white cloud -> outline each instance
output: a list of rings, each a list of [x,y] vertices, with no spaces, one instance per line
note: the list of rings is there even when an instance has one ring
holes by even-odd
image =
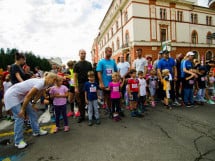
[[[0,20],[1,24],[0,31],[0,47],[7,48],[17,48],[23,51],[31,51],[34,53],[43,57],[53,57],[60,56],[63,60],[68,59],[74,59],[78,60],[78,50],[82,48],[86,49],[88,54],[86,59],[90,60],[90,52],[93,40],[98,33],[98,28],[110,4],[111,0],[80,0],[78,1],[72,0],[0,0]]]

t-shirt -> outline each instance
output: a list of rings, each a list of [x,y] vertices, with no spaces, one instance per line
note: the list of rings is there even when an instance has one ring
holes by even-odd
[[[141,59],[137,58],[139,59],[135,59],[133,63],[133,66],[136,70],[138,74],[139,71],[143,71],[144,73],[144,67],[148,66],[148,63],[146,59],[144,58],[139,58]]]
[[[189,77],[190,76],[188,73],[188,75],[182,70],[185,68],[188,70],[193,69],[193,65],[191,61],[187,60],[183,60],[181,63],[181,78]]]
[[[117,72],[117,66],[114,60],[110,59],[109,60],[105,59],[103,59],[99,61],[96,69],[97,72],[101,72],[102,73],[102,77],[103,83],[105,87],[108,87],[109,84],[112,80],[112,76],[113,72]]]
[[[206,81],[207,79],[205,75],[202,75],[198,74],[198,78],[197,79],[198,83],[198,87],[201,89],[207,88],[206,87]]]
[[[127,76],[125,74],[129,71],[130,65],[128,62],[121,62],[117,64],[117,67],[121,77]]]
[[[52,95],[57,94],[63,95],[67,94],[65,93],[68,92],[68,88],[66,86],[62,85],[60,87],[56,86],[51,87],[50,91],[48,92]],[[58,98],[55,97],[53,100],[53,105],[59,106],[64,105],[67,103],[67,99],[66,97]]]
[[[139,92],[139,81],[140,80],[131,78],[127,80],[129,81],[128,82],[130,89],[131,92]]]
[[[149,76],[148,79],[149,88],[156,88],[157,87],[158,77],[156,76]]]
[[[97,100],[98,97],[97,96],[98,84],[96,82],[92,83],[90,82],[86,82],[84,86],[84,91],[87,92],[87,99],[90,101]]]
[[[120,82],[110,82],[109,84],[110,92],[111,90],[110,96],[112,99],[116,99],[120,98]]]
[[[158,65],[158,70],[159,68],[162,72],[162,70],[167,69],[169,70],[172,76],[173,76],[173,67],[176,66],[175,60],[174,59],[170,57],[171,58],[165,59],[163,58],[159,60]]]
[[[91,63],[85,60],[84,61],[80,61],[76,63],[74,67],[73,72],[77,74],[77,78],[79,89],[79,90],[83,90],[81,91],[85,90],[83,89],[85,82],[89,81],[88,80],[88,75],[86,74],[90,71],[92,71],[92,67]]]
[[[146,85],[146,81],[143,77],[142,79],[138,78],[139,83],[140,87],[139,86],[140,90],[140,96],[146,96],[146,89],[147,83]]]
[[[26,95],[32,88],[35,88],[39,90],[39,91],[48,87],[45,86],[45,79],[33,78],[28,80],[27,80],[16,84],[9,88],[6,92],[4,96],[4,99],[6,110],[10,110],[13,107],[17,105],[22,103],[23,102]]]
[[[9,80],[9,82],[4,81],[3,84],[4,90],[4,94],[12,85],[12,84]]]
[[[22,79],[25,80],[25,74],[22,68],[21,67],[21,66],[15,64],[11,65],[10,72],[10,73],[12,85],[13,84],[19,83],[18,79],[16,77],[16,73],[19,73]]]

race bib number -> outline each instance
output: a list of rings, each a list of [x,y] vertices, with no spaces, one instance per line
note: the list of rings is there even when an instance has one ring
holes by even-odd
[[[107,68],[106,71],[107,76],[111,76],[113,72],[113,69],[109,68]]]
[[[96,92],[96,87],[90,87],[90,92]]]
[[[205,81],[205,77],[201,77],[201,81]]]
[[[192,85],[194,84],[194,80],[189,80],[189,84]]]
[[[119,87],[113,87],[113,91],[116,92],[120,91],[119,90]]]
[[[138,85],[136,84],[132,84],[132,88],[135,89],[133,88],[138,88]]]

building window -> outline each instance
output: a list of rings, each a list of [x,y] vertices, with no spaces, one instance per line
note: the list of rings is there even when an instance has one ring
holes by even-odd
[[[206,25],[211,26],[212,24],[212,17],[210,16],[206,16]]]
[[[182,22],[183,20],[183,12],[182,11],[178,11],[177,14],[177,21]]]
[[[191,40],[192,44],[197,44],[198,42],[198,36],[196,31],[193,31],[192,33]]]
[[[208,32],[207,36],[206,37],[206,43],[208,44],[212,44],[212,36],[211,32]]]
[[[119,26],[118,21],[116,21],[116,32],[118,30]]]
[[[117,40],[117,44],[116,42],[117,46],[117,49],[121,48],[120,47],[120,42],[118,37]]]
[[[213,53],[210,51],[209,50],[206,54],[205,61],[212,60],[213,58]]]
[[[160,41],[163,42],[167,40],[167,29],[161,28],[160,32],[161,38],[160,36]]]
[[[125,24],[128,20],[128,14],[127,10],[124,14],[124,18]]]
[[[127,30],[125,37],[125,47],[128,47],[129,41],[129,34]]]
[[[113,38],[113,26],[111,29],[111,35]]]
[[[115,50],[114,46],[115,48],[114,43],[115,42],[112,42],[112,51],[116,51]]]
[[[198,15],[197,14],[193,14],[192,12],[191,17],[191,23],[196,24],[198,24]]]
[[[166,20],[167,18],[167,14],[166,9],[160,8],[160,19]]]

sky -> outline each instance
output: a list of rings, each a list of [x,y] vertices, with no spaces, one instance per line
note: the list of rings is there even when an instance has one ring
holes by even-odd
[[[32,51],[36,55],[47,58],[54,57],[60,57],[65,62],[68,60],[79,60],[78,52],[81,48],[87,50],[87,60],[91,60],[91,53],[90,53],[94,38],[99,34],[99,27],[112,0],[37,0],[0,0],[0,20],[1,24],[0,29],[0,48],[16,48],[20,51]],[[198,0],[200,6],[207,6],[207,0]]]

